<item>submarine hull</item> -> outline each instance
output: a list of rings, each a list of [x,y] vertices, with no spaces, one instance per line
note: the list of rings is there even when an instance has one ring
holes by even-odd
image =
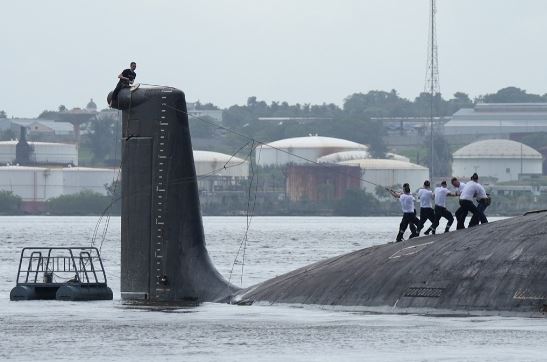
[[[444,234],[414,239],[410,241],[371,247],[316,263],[277,277],[236,293],[231,303],[250,304],[258,302],[273,303],[354,306],[394,312],[437,310],[441,313],[452,311],[485,314],[516,314],[543,315],[547,310],[547,213],[537,213],[482,225],[472,228]]]

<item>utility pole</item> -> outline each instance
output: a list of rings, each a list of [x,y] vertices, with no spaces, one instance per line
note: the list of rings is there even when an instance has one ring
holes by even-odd
[[[424,93],[429,93],[430,97],[430,180],[432,181],[434,174],[434,109],[435,111],[434,103],[437,96],[440,95],[439,73],[438,64],[438,52],[436,36],[436,22],[435,18],[436,14],[436,0],[431,0],[429,25],[428,44],[427,58],[426,79],[424,89]]]

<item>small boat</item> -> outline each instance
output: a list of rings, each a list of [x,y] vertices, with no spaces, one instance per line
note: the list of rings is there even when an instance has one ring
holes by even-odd
[[[77,301],[100,300],[113,300],[113,292],[108,286],[105,272],[99,251],[94,247],[27,247],[22,249],[17,277],[17,283],[10,293],[10,300],[14,301],[25,300],[54,300]]]

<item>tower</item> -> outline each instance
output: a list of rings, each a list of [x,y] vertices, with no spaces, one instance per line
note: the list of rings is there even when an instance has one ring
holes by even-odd
[[[438,65],[438,51],[436,33],[436,0],[430,0],[429,30],[428,35],[427,62],[424,90],[425,93],[430,95],[430,175],[430,179],[432,180],[434,173],[434,123],[435,101],[440,95],[439,70]]]

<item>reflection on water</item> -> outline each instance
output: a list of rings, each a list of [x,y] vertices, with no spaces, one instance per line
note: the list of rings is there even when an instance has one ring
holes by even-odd
[[[47,301],[9,302],[9,292],[15,283],[20,249],[24,246],[60,245],[65,246],[89,245],[97,217],[0,217],[3,246],[0,252],[0,359],[41,360],[186,360],[209,361],[264,360],[268,361],[315,360],[323,361],[376,360],[402,361],[415,360],[492,360],[543,360],[547,354],[547,320],[541,319],[483,317],[436,317],[358,313],[324,307],[280,306],[238,306],[207,303],[194,308],[148,308],[137,306],[122,306],[119,297],[119,251],[120,219],[113,217],[101,251],[115,300],[96,302],[69,302]],[[308,218],[256,217],[253,221],[245,254],[243,286],[248,286],[321,259],[393,240],[399,218]],[[245,217],[206,217],[204,221],[208,248],[215,264],[223,275],[228,276],[244,233]],[[241,262],[235,264],[232,282],[241,285]]]

